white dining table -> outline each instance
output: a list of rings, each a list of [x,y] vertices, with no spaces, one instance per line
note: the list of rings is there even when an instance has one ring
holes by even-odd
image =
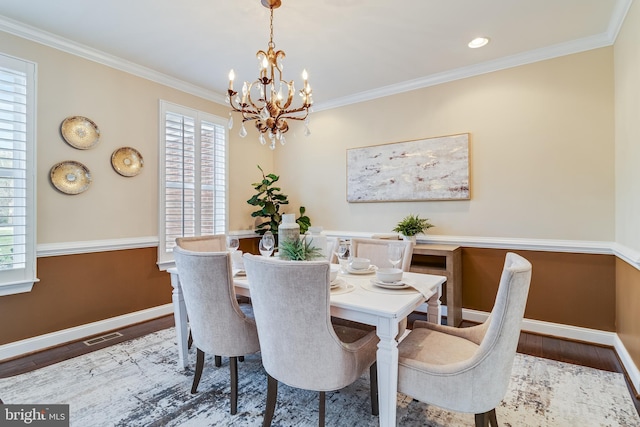
[[[398,290],[382,288],[372,285],[371,281],[375,274],[338,274],[338,280],[342,285],[331,291],[331,316],[375,326],[377,335],[380,339],[377,352],[378,392],[379,397],[379,426],[396,426],[396,414],[398,365],[398,351],[396,337],[398,333],[398,323],[426,301],[428,322],[441,323],[441,312],[440,301],[442,285],[446,280],[445,276],[405,272],[403,277],[407,282],[421,284],[424,294],[410,288]],[[167,270],[171,275],[171,283],[173,287],[172,299],[174,307],[175,324],[178,346],[178,367],[186,368],[188,364],[188,321],[177,268],[172,268]],[[234,277],[236,294],[250,297],[249,283],[245,276]],[[431,289],[425,293],[424,288]]]

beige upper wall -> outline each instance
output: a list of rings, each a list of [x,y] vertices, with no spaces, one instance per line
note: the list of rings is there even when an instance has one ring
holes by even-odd
[[[35,62],[38,66],[37,111],[37,165],[38,244],[153,236],[158,236],[158,111],[160,99],[211,113],[225,118],[229,115],[226,107],[145,79],[5,33],[0,31],[0,52]],[[268,150],[256,150],[252,141],[240,139],[235,128],[230,135],[230,229],[247,228],[251,223],[248,213],[250,209],[245,202],[251,195],[250,183],[257,178],[255,164],[272,165],[272,153]],[[65,160],[76,160],[86,165],[91,171],[93,182],[89,190],[84,193],[72,196],[61,194],[52,187],[48,179],[50,168],[56,163]],[[101,141],[95,148],[88,150],[77,150],[65,143],[59,132],[60,123],[67,117],[73,115],[85,116],[95,121],[101,131]],[[136,177],[126,178],[114,173],[110,163],[111,154],[117,147],[131,146],[140,151],[144,159],[144,171]]]
[[[616,41],[614,51],[615,75],[615,103],[616,125],[615,129],[616,153],[615,159],[616,195],[616,242],[635,250],[640,251],[640,110],[640,25],[640,6],[639,2],[634,2],[627,15],[622,29]]]
[[[286,147],[277,149],[275,165],[285,187],[290,188],[295,200],[307,206],[313,224],[336,230],[390,231],[398,220],[408,213],[417,213],[432,220],[436,226],[429,233],[446,235],[613,241],[614,237],[614,181],[613,48],[604,48],[531,64],[328,111],[315,112],[311,118],[312,137],[290,137]],[[346,202],[346,149],[459,133],[471,133],[471,201],[455,201],[350,204]]]
[[[312,136],[304,138],[301,124],[295,123],[287,135],[288,143],[273,152],[258,143],[253,129],[245,140],[237,137],[237,128],[230,131],[230,229],[247,229],[253,227],[252,208],[245,202],[254,193],[250,184],[260,179],[256,165],[281,175],[281,186],[292,202],[286,211],[296,212],[300,204],[305,205],[314,223],[327,229],[389,231],[401,217],[410,212],[428,217],[438,226],[430,231],[436,234],[609,241],[614,239],[613,56],[613,48],[605,48],[492,73],[342,108],[314,113],[311,118]],[[0,51],[38,63],[38,244],[157,235],[157,183],[158,103],[160,98],[228,118],[228,108],[120,71],[1,32]],[[471,133],[471,181],[472,197],[471,201],[348,204],[346,200],[346,149],[464,132]],[[62,159],[84,162],[93,172],[94,183],[89,191],[77,196],[62,195],[52,188],[47,177],[51,166]],[[69,115],[84,115],[94,120],[102,130],[102,142],[93,150],[76,150],[65,144],[59,134],[59,123]],[[112,171],[109,161],[112,150],[125,145],[136,147],[145,157],[145,170],[136,178],[124,178]]]

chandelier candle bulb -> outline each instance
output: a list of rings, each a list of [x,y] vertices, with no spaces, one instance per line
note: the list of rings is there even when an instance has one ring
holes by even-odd
[[[229,73],[229,90],[233,91],[233,84],[235,76],[233,69],[231,69]]]

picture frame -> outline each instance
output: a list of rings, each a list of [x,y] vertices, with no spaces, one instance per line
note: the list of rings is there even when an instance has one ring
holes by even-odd
[[[469,167],[469,132],[454,135],[435,137],[351,149],[347,149],[347,201],[351,203],[372,202],[409,201],[470,200]]]

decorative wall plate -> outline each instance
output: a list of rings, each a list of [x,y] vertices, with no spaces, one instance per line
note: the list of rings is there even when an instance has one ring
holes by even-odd
[[[64,120],[61,125],[61,133],[65,141],[74,148],[81,149],[90,149],[99,143],[100,133],[98,126],[91,120],[85,117],[79,116],[71,116]]]
[[[122,147],[115,150],[112,154],[111,159],[111,163],[115,171],[119,174],[126,177],[132,177],[138,175],[142,170],[144,163],[142,156],[139,151],[131,147]]]
[[[81,193],[88,189],[92,181],[90,172],[86,166],[81,163],[74,161],[64,161],[52,166],[50,173],[50,179],[55,188],[63,193],[73,195]]]

